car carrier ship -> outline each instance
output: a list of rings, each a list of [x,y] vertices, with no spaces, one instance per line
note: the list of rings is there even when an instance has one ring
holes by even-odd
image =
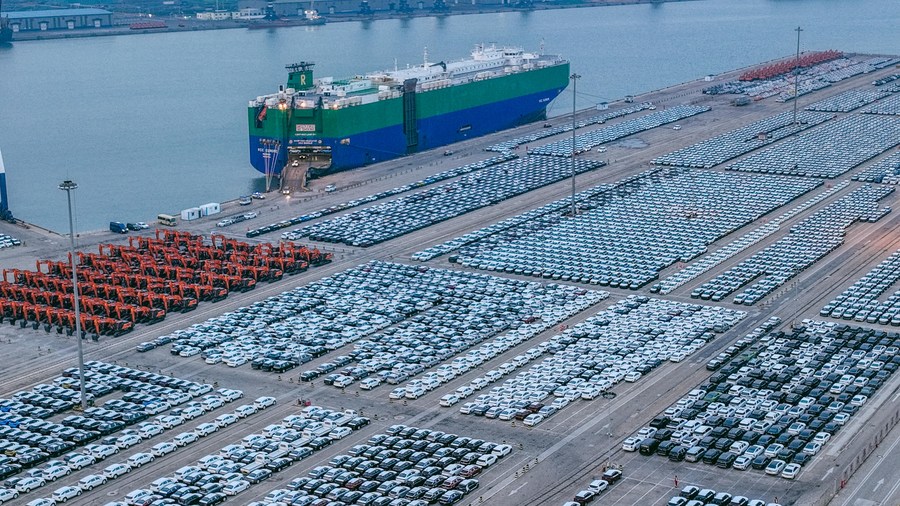
[[[426,52],[423,64],[407,68],[373,73],[340,80],[329,77],[314,79],[311,61],[287,65],[288,81],[275,93],[250,100],[248,111],[250,159],[252,166],[269,177],[283,175],[286,169],[299,172],[300,181],[305,181],[307,173],[318,175],[367,165],[434,148],[545,118],[547,105],[566,88],[569,78],[569,62],[561,57],[524,52],[521,48],[477,45],[470,58],[459,61],[430,63]]]

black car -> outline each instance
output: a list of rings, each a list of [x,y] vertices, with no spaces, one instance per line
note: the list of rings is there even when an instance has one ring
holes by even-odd
[[[764,455],[760,455],[754,459],[751,463],[751,468],[758,470],[765,469],[768,465],[771,460],[771,458]]]
[[[271,477],[272,473],[269,469],[259,469],[246,474],[246,480],[253,484],[257,484]]]
[[[203,497],[203,495],[195,492],[190,493],[186,494],[180,496],[176,499],[178,503],[184,506],[198,504]]]
[[[683,461],[689,449],[690,448],[683,446],[676,446],[670,450],[668,456],[669,460],[677,462]]]
[[[277,472],[282,470],[288,467],[293,463],[292,459],[288,458],[277,458],[266,464],[265,468],[269,469],[273,472]]]
[[[211,506],[219,504],[225,501],[228,497],[223,493],[219,492],[215,492],[202,497],[198,503],[202,506]]]

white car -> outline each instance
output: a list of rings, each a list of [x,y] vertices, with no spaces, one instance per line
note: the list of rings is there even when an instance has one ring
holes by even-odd
[[[84,491],[88,491],[107,482],[108,478],[102,475],[92,474],[82,478],[78,483],[79,488]]]
[[[177,447],[174,443],[166,441],[167,442],[162,442],[155,445],[149,451],[155,456],[159,457],[175,451]]]
[[[53,481],[62,477],[70,474],[72,470],[69,467],[61,465],[56,465],[44,469],[42,477],[48,481]]]
[[[206,411],[211,411],[220,407],[224,406],[225,400],[221,397],[217,395],[206,395],[201,402],[201,403]]]
[[[229,402],[237,400],[243,397],[243,392],[239,390],[221,388],[217,390],[220,395]]]
[[[224,427],[232,424],[238,421],[238,417],[231,413],[227,413],[219,416],[215,419],[215,423],[220,427]]]
[[[819,432],[814,436],[813,441],[818,443],[822,445],[826,444],[830,439],[831,438],[831,434],[827,432]]]
[[[448,407],[452,406],[458,403],[460,399],[456,394],[447,394],[441,397],[439,403],[441,406]]]
[[[523,424],[527,426],[532,427],[537,425],[543,421],[544,419],[543,415],[537,414],[536,412],[525,417]]]
[[[242,356],[230,358],[224,361],[227,366],[232,367],[239,367],[247,363],[247,359]]]
[[[70,485],[66,485],[65,487],[61,487],[53,491],[53,500],[58,503],[67,501],[81,495],[81,489]]]
[[[65,486],[55,490],[52,495],[52,499],[58,503],[63,502],[81,495],[82,491],[78,488],[73,486]]]
[[[171,405],[167,402],[161,400],[144,405],[144,411],[151,415],[155,415],[163,412],[171,408]]]
[[[126,474],[130,472],[132,468],[128,465],[123,463],[116,463],[108,466],[104,469],[103,473],[108,479],[112,479],[117,478]]]
[[[205,422],[200,424],[196,427],[194,432],[199,436],[204,437],[218,431],[219,427],[216,423]]]
[[[367,390],[371,390],[379,386],[381,382],[378,378],[374,377],[370,377],[362,380],[359,384],[360,389]]]
[[[211,454],[199,459],[197,463],[199,467],[207,471],[211,465],[222,462],[226,460],[223,456],[216,454]]]
[[[27,503],[26,506],[55,506],[56,502],[50,498],[38,498]]]
[[[495,463],[499,459],[495,454],[490,453],[488,454],[484,454],[479,457],[475,463],[483,468],[489,467]]]
[[[274,503],[279,501],[287,495],[289,491],[285,489],[275,489],[270,492],[263,498],[263,502],[268,503]]]
[[[144,423],[139,427],[138,431],[142,439],[147,439],[152,437],[163,433],[165,429],[161,425],[150,423]]]
[[[116,454],[119,450],[116,446],[112,445],[100,444],[89,444],[84,447],[84,451],[85,450],[97,460],[101,460]]]
[[[3,488],[5,489],[0,489],[0,504],[10,501],[19,497],[19,493],[16,489],[9,489]]]
[[[116,446],[122,449],[126,449],[137,444],[141,442],[142,440],[141,436],[134,434],[129,434],[119,437],[116,441]]]
[[[183,410],[181,416],[189,420],[192,420],[203,415],[205,412],[203,408],[198,406],[189,406]]]
[[[169,429],[176,427],[184,423],[186,421],[181,416],[167,415],[168,416],[163,416],[157,419],[164,428]]]
[[[80,454],[74,456],[68,460],[68,467],[73,470],[79,470],[96,462],[96,460],[93,456],[89,455]]]
[[[732,465],[733,468],[739,470],[744,470],[748,469],[751,464],[752,464],[753,458],[748,455],[739,455],[734,461]]]
[[[42,477],[26,477],[16,483],[16,490],[22,493],[26,493],[31,491],[46,484],[46,480]]]
[[[175,479],[167,476],[165,477],[159,478],[153,481],[150,485],[150,489],[155,492],[159,492],[161,488],[171,484],[179,483]]]
[[[347,376],[340,376],[333,381],[333,386],[337,388],[345,388],[349,386],[354,382],[354,378]]]
[[[637,437],[628,437],[623,441],[622,448],[625,451],[632,452],[637,451],[641,443],[641,439]]]
[[[199,438],[197,434],[193,432],[183,432],[174,437],[172,441],[175,444],[180,447],[185,446],[194,442],[198,440]]]
[[[149,453],[141,452],[133,455],[127,459],[126,463],[133,468],[141,467],[142,465],[147,464],[155,460],[154,454]]]
[[[822,444],[815,441],[809,441],[802,449],[802,453],[804,453],[811,456],[815,456],[821,450]]]
[[[334,440],[338,440],[343,438],[350,434],[353,431],[348,427],[337,427],[328,433],[327,435],[330,439]]]
[[[507,444],[501,444],[494,447],[490,452],[498,457],[502,457],[509,454],[513,448]]]
[[[137,489],[127,494],[123,499],[125,503],[131,504],[135,504],[148,497],[153,495],[151,491],[146,489]]]
[[[234,496],[248,489],[250,485],[248,481],[239,479],[237,480],[227,482],[222,490],[227,496]]]
[[[794,479],[799,473],[801,469],[801,465],[794,463],[790,463],[785,466],[781,473],[781,477],[787,479]]]
[[[276,400],[274,397],[264,396],[258,398],[254,401],[254,405],[259,409],[264,409],[276,405]]]
[[[246,417],[254,414],[257,412],[257,408],[253,405],[242,405],[235,409],[234,413],[241,418],[245,418]]]
[[[402,387],[400,387],[393,389],[389,394],[389,398],[392,399],[396,400],[403,399],[405,396],[406,392],[406,388]]]
[[[589,489],[598,494],[608,489],[609,485],[608,481],[601,479],[596,480],[592,480],[588,486]]]

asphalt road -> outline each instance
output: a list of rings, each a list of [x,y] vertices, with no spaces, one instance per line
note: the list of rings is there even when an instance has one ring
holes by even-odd
[[[302,398],[331,408],[354,408],[375,419],[370,425],[244,493],[227,504],[243,504],[255,499],[390,425],[400,423],[458,433],[515,445],[513,453],[480,477],[482,485],[465,503],[501,505],[563,504],[610,464],[624,466],[624,479],[605,492],[602,504],[631,505],[662,505],[686,483],[787,504],[811,504],[839,487],[842,472],[870,443],[870,428],[884,426],[897,408],[899,377],[894,377],[829,445],[827,455],[815,458],[796,480],[789,481],[752,471],[723,470],[700,464],[677,463],[620,451],[621,441],[708,377],[705,361],[772,315],[780,317],[786,327],[805,318],[818,318],[818,309],[900,246],[896,233],[900,216],[892,213],[878,222],[852,224],[843,245],[757,306],[740,308],[749,312],[746,319],[684,362],[665,364],[638,382],[616,385],[614,398],[577,402],[535,428],[460,415],[455,409],[437,407],[442,395],[551,336],[553,328],[415,401],[387,401],[388,386],[362,392],[353,386],[343,392],[321,384],[297,384],[298,369],[280,376],[249,369],[205,365],[198,356],[187,359],[170,356],[167,347],[140,354],[133,349],[139,343],[374,259],[408,262],[411,253],[571,194],[571,182],[567,180],[366,249],[318,243],[319,248],[336,252],[334,262],[213,304],[203,303],[194,313],[169,315],[163,323],[139,327],[127,336],[85,342],[85,359],[105,361],[244,390],[246,402],[260,395],[275,395],[279,404],[72,501],[76,506],[107,502],[297,411],[296,400]],[[790,108],[767,99],[739,109],[728,105],[729,98],[700,95],[704,82],[684,84],[635,98],[662,106],[688,103],[711,104],[713,111],[680,121],[681,130],[662,127],[613,143],[605,153],[587,152],[580,157],[609,160],[608,166],[577,177],[578,190],[615,181],[647,169],[649,159]],[[441,171],[491,156],[483,147],[542,127],[537,124],[455,145],[453,156],[445,157],[438,150],[314,181],[311,193],[286,197],[272,195],[247,207],[261,213],[252,226],[278,221],[411,182]],[[48,380],[75,364],[75,342],[71,338],[4,325],[0,327],[0,397]],[[847,480],[833,505],[900,504],[900,487],[896,482],[898,429],[893,429],[857,472]],[[64,259],[68,241],[61,235],[2,224],[0,230],[25,240],[25,246],[0,251],[0,267],[33,269],[35,258]],[[779,232],[662,298],[695,302],[687,296],[693,288],[784,236],[792,225],[851,191],[860,184],[855,183],[787,222]],[[810,101],[864,85],[890,70],[851,79],[811,95]],[[214,218],[178,226],[196,233],[222,232],[241,238],[243,224],[217,230]],[[97,243],[122,241],[122,237],[106,232],[90,232],[77,238],[81,248],[95,252]],[[575,324],[635,291],[604,288],[612,297],[564,323]],[[762,224],[760,219],[710,245],[710,252]],[[26,497],[30,500],[91,472],[85,470]],[[227,410],[226,406],[184,426],[190,428]],[[233,202],[224,204],[223,216],[246,209]],[[126,456],[165,439],[159,436],[128,451]],[[311,368],[346,350],[337,350],[301,368]],[[428,264],[459,269],[439,257]],[[796,201],[770,213],[773,217],[796,205]],[[336,184],[340,191],[323,193],[325,184]],[[898,196],[893,194],[879,203],[892,206]],[[278,232],[257,239],[277,242]],[[660,278],[675,272],[674,267],[661,272]],[[593,116],[597,111],[583,111],[580,116]],[[729,302],[706,304],[736,307]],[[801,199],[825,190],[822,186]]]

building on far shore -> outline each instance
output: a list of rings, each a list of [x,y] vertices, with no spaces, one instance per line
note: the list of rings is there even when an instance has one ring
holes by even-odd
[[[345,14],[359,12],[362,0],[290,0],[239,0],[238,5],[242,8],[252,8],[264,10],[270,5],[277,16],[304,16],[306,10],[314,9],[324,16],[331,14]],[[456,6],[464,6],[469,9],[480,6],[493,8],[500,7],[511,7],[517,4],[521,0],[444,0],[445,4],[452,9]],[[389,13],[394,12],[401,8],[401,0],[368,0],[366,3],[372,11]],[[412,12],[429,11],[434,7],[436,0],[406,0],[406,6]]]
[[[13,32],[60,30],[72,30],[86,28],[106,28],[112,26],[112,12],[103,9],[89,8],[74,8],[70,9],[60,9],[25,11],[10,11],[5,13],[9,21],[9,25]]]

